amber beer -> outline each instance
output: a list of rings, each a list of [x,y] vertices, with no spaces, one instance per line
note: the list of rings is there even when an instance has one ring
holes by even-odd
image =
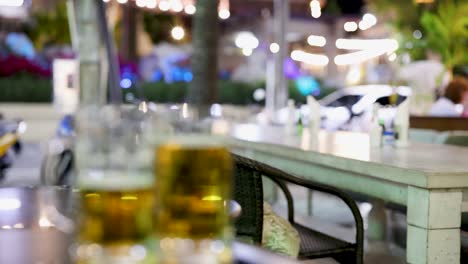
[[[104,171],[102,179],[92,181],[92,177],[80,177],[81,203],[78,236],[78,244],[82,246],[77,249],[77,263],[98,263],[100,258],[104,257],[105,261],[128,261],[124,263],[141,263],[145,256],[137,256],[132,260],[132,249],[135,250],[135,246],[142,248],[154,235],[153,221],[154,193],[153,181],[150,174],[146,177],[139,175],[128,175],[123,172],[114,172]],[[92,252],[97,246],[99,246],[99,250]],[[104,252],[105,256],[98,256]]]
[[[156,207],[156,233],[159,238],[169,237],[174,238],[187,238],[195,240],[211,238],[216,239],[222,239],[229,225],[225,205],[231,195],[232,163],[229,151],[225,147],[208,142],[204,143],[196,140],[190,144],[167,143],[159,146],[156,151],[155,174],[157,179],[156,188],[156,194],[158,203]]]

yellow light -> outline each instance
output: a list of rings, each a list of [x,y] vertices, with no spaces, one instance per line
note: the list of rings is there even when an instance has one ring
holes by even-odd
[[[415,3],[420,4],[429,4],[434,2],[434,0],[415,0]]]
[[[100,195],[96,193],[88,193],[90,194],[86,194],[85,197],[89,198],[92,197],[100,197]]]
[[[242,52],[244,56],[248,56],[252,55],[253,51],[251,48],[244,48],[243,47]]]
[[[201,199],[204,201],[220,201],[223,199],[219,196],[215,195],[208,195],[210,196],[206,196]]]
[[[45,217],[41,217],[39,220],[39,226],[42,228],[47,228],[55,226],[50,222],[50,220],[49,219]]]
[[[173,39],[178,40],[180,40],[184,38],[185,34],[185,30],[180,26],[175,26],[171,31],[171,35]]]
[[[122,195],[121,200],[138,200],[138,197],[129,195],[125,196],[123,196]]]

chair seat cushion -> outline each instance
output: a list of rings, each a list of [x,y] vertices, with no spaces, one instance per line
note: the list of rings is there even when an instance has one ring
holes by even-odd
[[[299,252],[300,239],[298,233],[295,229],[287,220],[276,214],[268,203],[264,202],[264,209],[262,245],[265,248],[277,253],[293,257],[297,257]]]

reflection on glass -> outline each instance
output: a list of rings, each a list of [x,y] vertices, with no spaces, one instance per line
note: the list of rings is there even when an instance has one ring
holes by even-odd
[[[77,263],[82,264],[105,263],[155,263],[151,259],[153,250],[151,245],[154,234],[153,223],[154,193],[153,178],[150,169],[152,157],[150,149],[147,145],[144,131],[145,125],[143,115],[147,112],[147,108],[140,105],[138,110],[134,109],[127,111],[114,108],[103,108],[94,113],[90,111],[80,114],[79,133],[77,144],[77,165],[78,173],[77,184],[81,192],[79,225],[77,235],[77,245],[74,251]]]
[[[171,133],[162,133],[156,145],[154,172],[156,183],[155,229],[158,240],[158,263],[231,263],[230,241],[232,232],[226,208],[226,202],[231,198],[232,164],[230,154],[221,137],[212,135],[213,120],[195,121],[198,115],[185,103],[180,109],[179,114],[174,115],[169,119],[173,129]]]
[[[158,235],[162,237],[175,237],[199,239],[222,236],[228,221],[223,202],[229,198],[231,179],[231,161],[229,152],[221,146],[213,146],[205,147],[201,146],[187,147],[176,145],[168,144],[159,147],[157,151],[157,159],[155,167],[158,168],[158,186],[157,195],[160,202],[157,213]]]
[[[21,202],[16,198],[0,198],[0,210],[12,210],[19,209],[21,206]]]

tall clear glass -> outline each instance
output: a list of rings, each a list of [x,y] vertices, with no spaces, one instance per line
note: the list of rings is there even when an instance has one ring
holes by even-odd
[[[151,164],[153,160],[153,153],[146,141],[144,113],[135,109],[124,109],[113,106],[106,106],[102,108],[89,107],[81,110],[78,116],[78,129],[76,146],[77,176],[76,186],[80,189],[81,194],[80,205],[80,214],[77,235],[77,243],[74,251],[77,263],[83,264],[102,263],[153,263],[151,242],[154,237],[153,219],[154,197],[154,178],[151,171]]]
[[[154,167],[154,174],[156,178],[156,192],[155,229],[158,240],[157,247],[157,254],[159,263],[231,263],[230,243],[232,231],[227,212],[231,195],[232,173],[232,162],[224,137],[211,134],[212,120],[208,119],[200,120],[195,109],[190,109],[188,105],[184,104],[178,108],[174,109],[170,115],[169,121],[172,128],[169,133],[159,133],[156,139],[156,149]]]

